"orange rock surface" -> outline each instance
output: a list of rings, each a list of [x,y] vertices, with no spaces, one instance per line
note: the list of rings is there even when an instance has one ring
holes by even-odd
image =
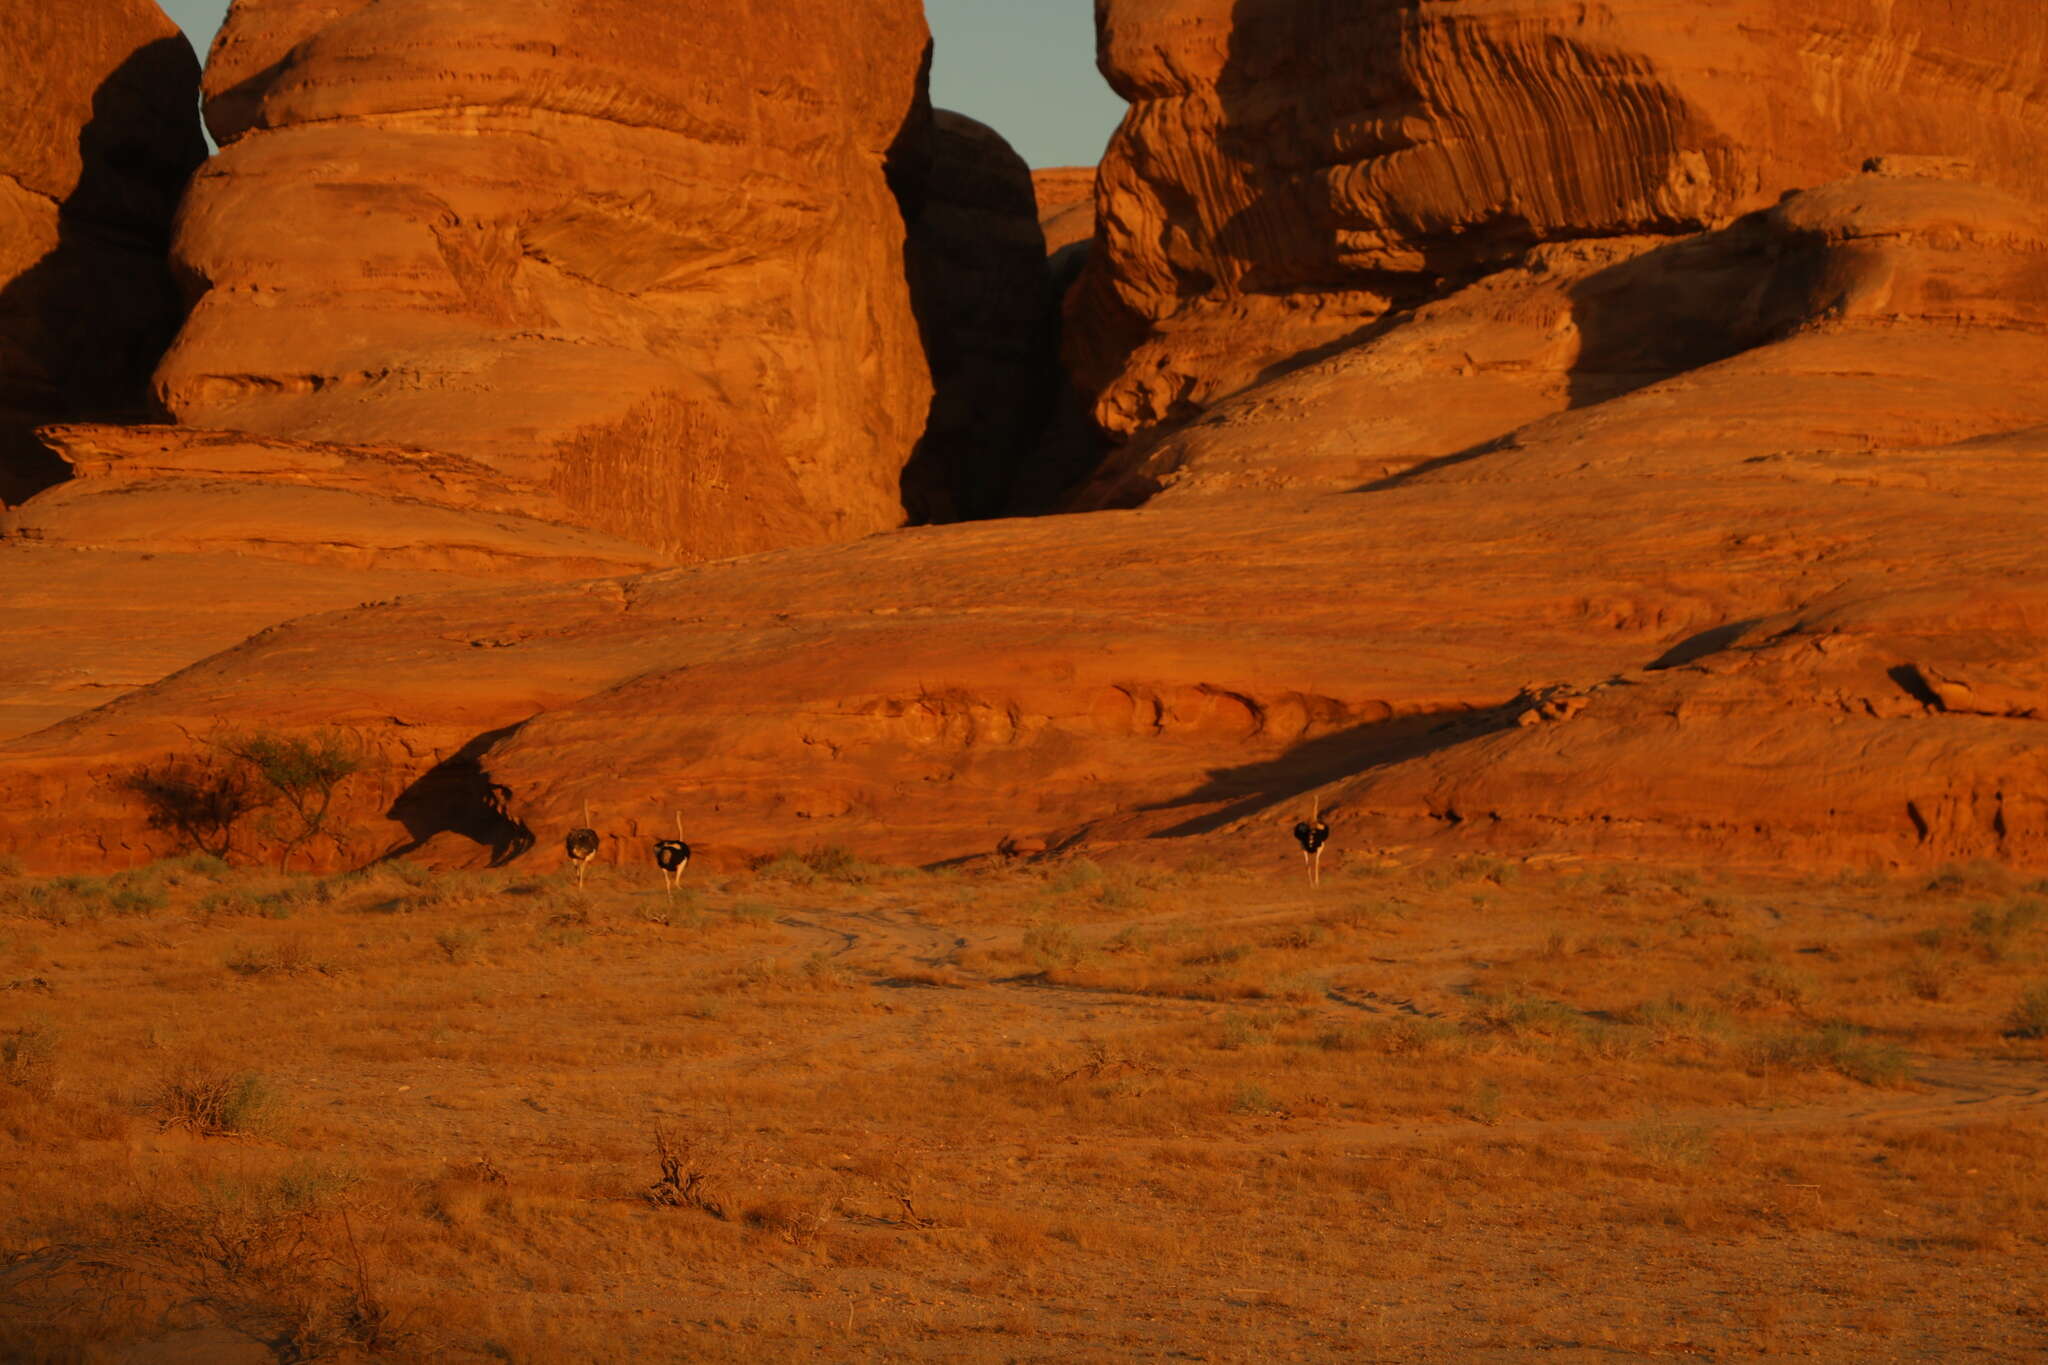
[[[1092,240],[1094,232],[1094,190],[1097,170],[1093,167],[1038,168],[1032,172],[1039,216],[1048,254],[1056,256],[1069,247]]]
[[[684,559],[863,534],[902,522],[901,474],[926,421],[932,391],[903,268],[904,227],[885,172],[899,138],[919,120],[927,34],[915,0],[844,9],[794,3],[676,7],[631,0],[331,4],[239,0],[215,45],[208,117],[224,147],[195,180],[180,217],[175,262],[199,290],[190,320],[156,374],[156,395],[182,426],[350,446],[409,446],[467,458],[551,495],[579,524]]]
[[[933,859],[990,851],[1007,838],[1103,843],[1202,834],[1271,840],[1315,791],[1349,846],[1440,840],[1454,846],[1665,851],[1795,866],[1922,865],[1977,855],[2048,866],[2048,827],[2022,793],[2041,751],[2031,663],[2048,498],[2018,475],[2039,458],[2033,437],[1932,450],[1844,456],[1798,468],[1737,454],[1653,478],[1631,469],[1508,469],[1495,481],[1451,478],[1484,460],[1372,493],[1260,495],[1129,512],[924,530],[618,580],[399,601],[282,627],[115,704],[0,749],[0,846],[49,865],[162,851],[118,781],[228,717],[353,727],[382,762],[378,779],[351,797],[351,856],[420,845],[452,861],[516,852],[530,832],[544,861],[588,800],[619,857],[634,858],[677,808],[713,857],[840,842],[873,855]],[[1911,572],[1939,559],[1943,577],[1977,585],[1932,610]]]
[[[1100,9],[1103,71],[1133,105],[1102,166],[1102,249],[1090,266],[1068,335],[1069,360],[1097,398],[1095,417],[1115,439],[1142,442],[1294,367],[1385,338],[1420,310],[1550,244],[1675,237],[1727,225],[1790,191],[1838,180],[1872,157],[1939,158],[1994,186],[2025,193],[2041,181],[2048,145],[2048,86],[2030,55],[2048,36],[2048,16],[2034,6],[1956,6],[1936,0],[1828,0],[1802,8],[1734,4],[1686,9],[1646,0],[1588,7],[1541,0],[1354,6],[1334,21],[1327,7],[1285,0],[1111,0]],[[1503,367],[1555,368],[1557,357],[1529,351],[1556,328],[1552,305],[1481,296],[1474,307],[1509,314]],[[1442,397],[1395,390],[1382,406],[1370,374],[1346,397],[1368,419],[1379,409],[1434,411]],[[1515,394],[1504,432],[1534,412],[1529,395]],[[1496,361],[1490,334],[1470,358],[1476,370]]]
[[[193,106],[200,73],[188,43],[151,0],[98,0],[90,5],[10,0],[0,4],[0,51],[12,74],[0,87],[0,119],[8,133],[0,158],[0,506],[21,500],[62,476],[62,468],[32,437],[38,424],[139,409],[149,372],[176,327],[180,308],[163,255],[172,217],[186,179],[205,155]]]
[[[336,861],[405,849],[451,863],[555,852],[588,802],[615,858],[638,859],[679,809],[709,859],[841,843],[870,856],[935,860],[1016,848],[1281,840],[1306,801],[1319,799],[1342,845],[1641,853],[1828,870],[1990,858],[2048,869],[2048,486],[2039,475],[2048,446],[2048,215],[2027,195],[2039,109],[2025,47],[1950,5],[1826,1],[1814,12],[1521,3],[1369,5],[1310,35],[1327,6],[1112,0],[1102,9],[1106,69],[1136,103],[1105,169],[1099,250],[1068,313],[1068,356],[1103,384],[1097,417],[1128,441],[1081,497],[1095,514],[918,529],[616,578],[377,602],[283,625],[101,709],[0,746],[0,849],[50,868],[141,859],[169,850],[123,782],[223,723],[351,728],[376,764],[348,793]],[[120,499],[213,480],[279,496],[304,480],[466,517],[532,517],[534,488],[489,454],[382,440],[112,437],[91,428],[53,436],[81,474],[71,494],[14,514],[119,533]],[[930,198],[965,220],[1022,183],[981,131],[951,125],[968,192]],[[963,308],[947,335],[969,338],[1003,314]],[[945,177],[912,155],[898,176]]]

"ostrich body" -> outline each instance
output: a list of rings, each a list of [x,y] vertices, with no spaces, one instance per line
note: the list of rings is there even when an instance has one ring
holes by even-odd
[[[678,838],[672,839],[660,839],[655,841],[655,859],[664,876],[665,889],[672,900],[674,890],[691,857],[690,845],[681,838],[682,830],[681,814],[677,811],[676,818]]]
[[[590,810],[585,803],[585,826],[570,830],[565,838],[565,847],[568,858],[577,865],[577,886],[581,887],[589,863],[596,855],[600,847],[600,838],[596,831],[590,827]]]
[[[1294,829],[1294,836],[1302,848],[1312,886],[1320,886],[1320,854],[1330,834],[1330,826],[1319,818],[1319,801],[1309,819],[1297,823]]]

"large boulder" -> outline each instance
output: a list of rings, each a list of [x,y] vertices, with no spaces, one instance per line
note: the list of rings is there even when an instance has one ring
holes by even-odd
[[[928,38],[916,0],[841,8],[789,1],[680,7],[643,0],[380,1],[238,0],[214,47],[207,114],[223,149],[195,180],[179,221],[174,260],[196,295],[190,319],[155,376],[156,396],[181,426],[357,447],[411,447],[464,457],[554,498],[566,519],[685,560],[864,534],[904,521],[900,477],[927,419],[932,390],[904,268],[905,227],[886,173],[903,137],[927,123],[921,83]]]
[[[149,373],[176,327],[181,308],[164,258],[173,214],[185,182],[206,154],[197,119],[198,64],[180,31],[151,0],[0,0],[0,51],[13,74],[0,85],[0,119],[9,132],[0,157],[0,505],[19,501],[63,477],[63,467],[32,436],[38,424],[140,410]]]
[[[1331,6],[1292,0],[1109,0],[1099,7],[1103,70],[1132,106],[1102,166],[1100,244],[1072,308],[1067,355],[1111,438],[1142,446],[1234,397],[1369,342],[1390,341],[1413,315],[1505,269],[1588,273],[1770,206],[1785,192],[1839,180],[1873,157],[1940,159],[1999,189],[2028,192],[2048,169],[2048,90],[2028,54],[2048,37],[2048,14],[2026,5],[1955,6],[1942,0],[1826,0],[1800,8],[1742,3],[1686,8],[1640,0],[1591,7],[1552,0]],[[1432,363],[1507,380],[1485,387],[1387,396],[1386,419],[1447,417],[1466,446],[1593,395],[1572,386],[1576,346],[1557,336],[1558,292],[1537,283],[1474,298],[1468,319],[1433,317]],[[1395,438],[1387,452],[1393,463],[1455,452]],[[1378,375],[1365,375],[1347,421],[1367,417]],[[1412,376],[1419,366],[1395,360],[1380,372]],[[1492,432],[1476,413],[1502,412]]]

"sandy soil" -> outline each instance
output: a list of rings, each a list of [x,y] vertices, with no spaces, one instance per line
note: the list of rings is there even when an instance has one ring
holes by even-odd
[[[0,1228],[6,1261],[0,1349],[21,1360],[1111,1359],[1476,1361],[1544,1359],[2032,1360],[2048,1348],[2038,1286],[2048,1280],[2048,1052],[2025,1002],[2048,1014],[2048,911],[2041,890],[1984,867],[1913,881],[1741,882],[1646,866],[1354,858],[1312,891],[1283,855],[1258,868],[1055,863],[929,871],[872,867],[828,849],[735,875],[690,874],[671,900],[653,868],[598,868],[580,891],[564,873],[434,874],[398,866],[322,881],[178,862],[93,881],[0,880]]]

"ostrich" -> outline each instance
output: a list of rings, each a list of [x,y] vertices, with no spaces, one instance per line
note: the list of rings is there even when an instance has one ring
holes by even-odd
[[[596,831],[590,827],[590,807],[586,801],[584,826],[570,830],[565,839],[565,846],[568,858],[576,864],[578,869],[577,886],[581,886],[589,863],[596,855],[600,847],[600,838]]]
[[[1314,805],[1309,819],[1297,823],[1294,829],[1294,836],[1303,850],[1312,886],[1320,886],[1320,853],[1329,836],[1330,826],[1319,817],[1319,798]]]
[[[665,887],[671,900],[676,886],[691,857],[691,848],[682,838],[682,822],[680,812],[675,812],[678,838],[672,839],[660,839],[655,841],[655,859],[664,876]]]

